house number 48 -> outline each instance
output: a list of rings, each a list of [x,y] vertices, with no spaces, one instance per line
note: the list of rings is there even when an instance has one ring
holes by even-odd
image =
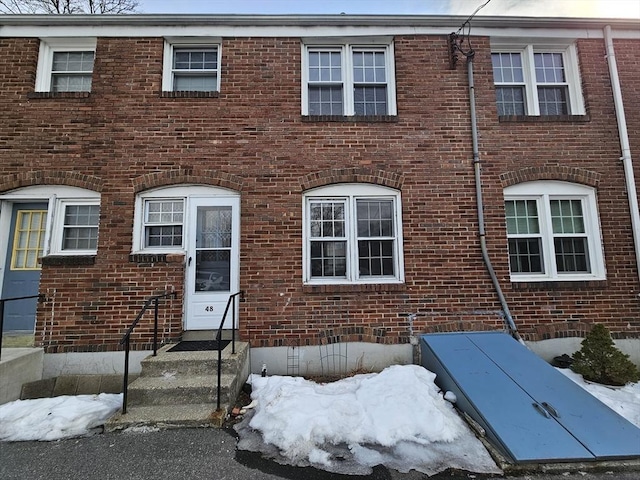
[[[214,306],[208,305],[210,306],[206,306],[205,309],[206,312],[213,312],[214,310]]]

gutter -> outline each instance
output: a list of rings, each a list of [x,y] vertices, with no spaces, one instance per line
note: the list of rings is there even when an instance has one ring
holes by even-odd
[[[640,282],[640,217],[634,172],[630,149],[629,140],[623,101],[612,36],[611,26],[607,24],[604,28],[604,35],[606,46],[606,54],[608,62],[615,107],[622,156],[620,158],[623,164],[631,217],[632,231],[634,241],[637,271]]]
[[[476,199],[479,231],[479,238],[483,259],[504,313],[504,319],[511,335],[517,340],[523,343],[523,341],[519,334],[500,284],[490,259],[487,248],[481,178],[481,172],[478,143],[478,134],[475,99],[475,91],[473,67],[473,62],[474,52],[472,51],[466,54],[467,60],[468,81],[470,109],[474,172],[475,176]]]

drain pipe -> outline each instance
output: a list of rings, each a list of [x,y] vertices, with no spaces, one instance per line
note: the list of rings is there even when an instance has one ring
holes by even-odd
[[[610,25],[606,25],[604,29],[604,37],[606,45],[606,56],[607,56],[613,94],[622,155],[620,159],[623,163],[630,210],[632,227],[635,249],[636,263],[639,279],[640,281],[640,216],[632,161],[622,95],[612,37]]]
[[[486,235],[484,219],[484,212],[481,181],[481,169],[479,156],[478,139],[478,133],[475,100],[475,91],[473,69],[473,60],[475,53],[471,51],[466,54],[467,58],[467,63],[470,109],[473,157],[473,161],[475,177],[476,198],[479,230],[479,236],[483,259],[502,307],[506,323],[510,333],[514,338],[523,343],[523,341],[518,332],[490,259],[489,256],[486,243]]]

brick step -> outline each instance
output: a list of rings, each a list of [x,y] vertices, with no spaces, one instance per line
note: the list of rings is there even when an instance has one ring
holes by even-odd
[[[217,388],[217,375],[195,376],[174,376],[168,375],[164,377],[140,377],[128,387],[128,405],[158,405],[212,403],[216,402]],[[224,374],[221,377],[221,403],[230,403],[233,399],[229,398],[231,393],[235,391],[238,380],[236,375]]]
[[[185,375],[211,375],[217,373],[218,351],[173,352],[168,351],[176,345],[172,344],[163,346],[159,351],[157,356],[149,356],[141,362],[141,377],[157,377],[172,374],[176,376]],[[235,349],[236,353],[232,354],[232,344],[227,345],[222,352],[222,370],[227,373],[237,371],[245,362],[248,356],[249,346],[247,342],[236,342]]]

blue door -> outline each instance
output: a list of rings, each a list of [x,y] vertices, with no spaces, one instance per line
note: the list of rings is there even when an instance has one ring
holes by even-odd
[[[47,203],[22,203],[13,205],[9,235],[1,298],[3,299],[29,296],[38,294],[41,267],[40,258],[42,254],[45,234],[47,211]],[[4,316],[4,331],[34,331],[37,299],[30,299],[6,302]]]

